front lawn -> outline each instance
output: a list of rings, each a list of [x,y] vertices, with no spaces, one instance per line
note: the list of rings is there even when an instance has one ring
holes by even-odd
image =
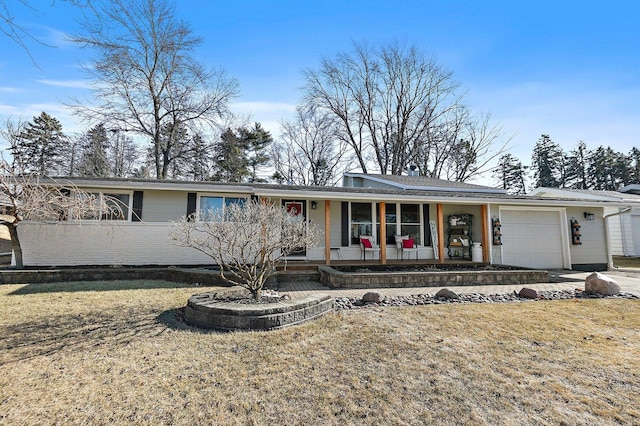
[[[307,324],[277,331],[223,334],[182,327],[171,310],[183,306],[190,295],[210,288],[179,286],[173,283],[142,281],[123,283],[82,283],[0,286],[0,424],[254,424],[258,425],[369,424],[492,424],[511,425],[640,424],[640,302],[636,300],[580,300],[529,302],[506,304],[446,305],[344,311]]]
[[[615,267],[622,268],[640,268],[640,257],[613,256],[613,262]]]

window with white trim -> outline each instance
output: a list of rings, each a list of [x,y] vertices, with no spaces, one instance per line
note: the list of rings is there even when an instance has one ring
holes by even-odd
[[[200,220],[206,220],[220,214],[224,211],[224,207],[233,204],[239,204],[243,205],[248,199],[244,197],[235,197],[217,196],[201,195],[199,198],[199,206],[198,211]]]
[[[421,225],[420,204],[400,204],[400,235],[409,235],[410,238],[413,238],[417,245],[421,245]]]
[[[360,240],[359,239],[361,235],[372,235],[372,203],[365,203],[351,202],[351,220],[351,244],[359,244]]]
[[[413,238],[417,245],[422,245],[422,232],[424,219],[421,213],[422,204],[394,203],[385,203],[386,240],[386,244],[391,245],[396,245],[395,235],[407,235]],[[380,236],[380,217],[379,212],[380,204],[377,202],[375,211],[376,223],[376,235]]]

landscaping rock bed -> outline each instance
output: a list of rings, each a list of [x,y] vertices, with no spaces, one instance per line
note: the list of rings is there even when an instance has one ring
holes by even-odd
[[[488,295],[476,293],[459,294],[457,298],[447,297],[439,297],[429,294],[424,294],[405,296],[394,296],[386,297],[378,302],[365,302],[360,298],[347,297],[337,298],[335,304],[337,310],[355,309],[381,307],[426,305],[447,304],[484,303],[525,302],[539,300],[595,299],[606,298],[629,299],[640,299],[638,296],[630,293],[623,293],[613,296],[606,296],[593,294],[578,290],[559,290],[557,291],[540,291],[537,299],[521,296],[517,293],[497,294],[492,294]]]

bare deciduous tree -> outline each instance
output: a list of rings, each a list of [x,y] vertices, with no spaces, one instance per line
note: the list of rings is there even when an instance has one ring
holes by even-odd
[[[448,177],[463,181],[482,172],[490,160],[498,156],[502,149],[493,152],[492,147],[502,136],[502,130],[484,121],[484,117],[472,119],[462,101],[463,95],[451,72],[442,67],[432,58],[425,57],[417,48],[391,44],[373,49],[358,43],[351,52],[339,54],[335,59],[324,59],[319,70],[305,70],[304,75],[306,80],[304,102],[306,106],[320,109],[331,113],[340,125],[338,135],[351,148],[364,174],[373,166],[382,174],[400,174],[411,164],[417,164],[422,173],[433,177]],[[455,166],[455,171],[446,176],[451,166]]]
[[[7,226],[11,240],[16,268],[23,268],[23,253],[17,228],[21,222],[25,220],[47,222],[58,222],[64,220],[84,219],[88,217],[98,217],[102,215],[121,216],[122,210],[118,201],[102,195],[89,194],[77,188],[71,182],[59,181],[41,176],[35,173],[23,173],[3,158],[0,161],[0,225]]]
[[[277,265],[284,261],[285,257],[302,247],[313,245],[319,239],[319,231],[301,216],[294,216],[281,207],[257,200],[252,200],[242,204],[230,204],[222,210],[209,211],[205,218],[185,217],[173,223],[168,236],[176,245],[195,249],[212,258],[219,267],[221,278],[230,283],[248,289],[256,300],[260,300],[262,288],[269,278],[275,275]]]
[[[271,155],[275,170],[274,179],[280,183],[288,183],[298,185],[307,185],[330,186],[335,185],[347,169],[353,156],[349,155],[347,144],[337,136],[336,121],[331,114],[321,113],[317,110],[298,107],[294,120],[282,122],[282,140],[272,146]]]
[[[352,53],[341,54],[334,60],[324,59],[319,71],[306,70],[304,74],[306,78],[306,103],[332,112],[341,123],[341,137],[353,148],[362,171],[366,173],[369,160],[373,161],[381,173],[400,174],[412,159],[414,147],[425,140],[426,134],[441,115],[458,104],[460,98],[456,93],[459,85],[453,80],[451,72],[438,65],[434,59],[427,58],[414,47],[407,48],[394,44],[373,49],[357,43]]]
[[[465,107],[459,106],[445,114],[436,126],[428,132],[428,138],[425,143],[416,147],[416,155],[414,161],[422,175],[437,178],[458,181],[464,181],[477,176],[487,171],[489,163],[504,153],[511,138],[506,138],[501,127],[491,123],[491,114],[485,114],[473,118]]]
[[[16,9],[20,8],[28,10],[37,16],[38,8],[32,4],[36,1],[24,0],[0,0],[0,33],[23,48],[35,64],[36,62],[32,55],[28,46],[28,40],[44,45],[47,45],[39,40],[32,34],[31,29],[17,22],[14,14]],[[74,6],[82,8],[91,8],[91,0],[61,0],[61,2],[66,2]],[[48,2],[51,7],[55,6],[56,0]],[[38,4],[38,7],[42,5]]]
[[[164,0],[113,0],[96,9],[95,16],[84,23],[82,33],[74,37],[73,41],[94,51],[95,56],[86,70],[95,79],[94,94],[99,103],[92,108],[77,102],[76,110],[82,117],[91,122],[105,122],[111,127],[122,129],[150,138],[156,176],[159,180],[167,178],[171,164],[183,150],[177,148],[186,141],[179,139],[178,134],[163,135],[162,130],[170,127],[177,130],[207,125],[213,126],[217,118],[227,112],[228,101],[237,94],[238,83],[220,70],[208,70],[194,58],[194,51],[202,40],[194,36],[187,24],[178,20],[175,15],[174,7]]]

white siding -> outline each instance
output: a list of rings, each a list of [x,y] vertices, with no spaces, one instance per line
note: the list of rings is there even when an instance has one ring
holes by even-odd
[[[640,209],[633,209],[632,213],[626,213],[621,215],[613,216],[608,219],[611,249],[612,255],[629,256],[640,256]],[[605,208],[605,214],[611,214],[620,211],[616,208]]]
[[[570,245],[571,253],[571,264],[603,264],[607,263],[606,241],[602,210],[600,209],[589,209],[589,211],[595,214],[595,219],[589,221],[584,219],[584,213],[585,209],[573,207],[567,209],[568,220],[572,218],[578,221],[580,226],[581,241],[582,245]],[[616,218],[609,218],[610,221]]]
[[[316,201],[317,205],[316,209],[311,209],[311,201],[307,201],[307,216],[309,220],[311,225],[317,228],[321,233],[319,240],[312,246],[307,249],[324,247],[324,231],[325,227],[324,220],[324,214],[325,208],[323,200],[321,201]]]
[[[625,233],[629,237],[623,240],[631,246],[627,248],[626,254],[632,256],[640,256],[640,215],[636,214],[631,215],[623,215],[623,217],[628,216],[629,224],[629,232]]]
[[[611,251],[612,255],[625,255],[626,253],[624,245],[624,240],[621,221],[621,216],[613,216],[608,219],[609,230]],[[605,215],[614,213],[619,210],[616,208],[605,208],[604,213]]]

